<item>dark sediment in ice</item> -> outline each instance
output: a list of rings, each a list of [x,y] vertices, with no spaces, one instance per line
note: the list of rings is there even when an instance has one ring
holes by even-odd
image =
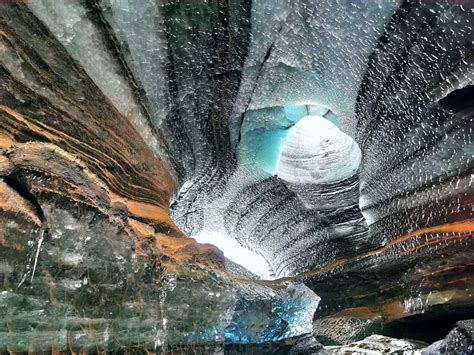
[[[24,350],[31,327],[40,326],[33,318],[61,318],[68,327],[44,330],[43,335],[62,329],[79,332],[85,318],[98,320],[91,326],[104,337],[114,330],[128,347],[161,339],[161,330],[175,343],[202,342],[213,334],[206,325],[193,335],[188,324],[215,324],[222,335],[227,325],[218,324],[221,317],[237,324],[250,315],[243,313],[241,319],[220,313],[246,299],[231,280],[259,285],[267,308],[289,298],[278,291],[287,283],[303,282],[322,298],[314,323],[314,336],[329,343],[347,343],[375,332],[404,337],[403,329],[418,329],[413,338],[431,340],[429,321],[444,322],[443,331],[465,316],[474,314],[473,290],[472,143],[473,89],[472,4],[429,1],[340,2],[299,0],[265,1],[65,1],[40,0],[28,2],[0,2],[0,240],[2,293],[0,305],[25,314],[13,344]],[[286,279],[265,285],[230,262],[213,247],[200,245],[187,237],[211,232],[234,239],[263,257],[275,275]],[[313,148],[292,145],[291,138],[315,140],[317,132],[297,134],[299,123],[308,115],[329,120],[341,131],[337,142],[356,143],[361,154],[355,170],[342,168],[353,156],[343,149],[326,149],[323,140]],[[176,307],[194,303],[193,310],[168,319],[179,329],[180,316],[186,325],[175,338],[165,332],[158,306],[161,292],[176,293]],[[161,284],[166,271],[184,278],[173,291]],[[122,337],[121,321],[142,316]],[[274,339],[260,328],[253,331],[249,344],[259,338]],[[1,336],[17,324],[9,318],[0,323]],[[282,337],[294,337],[290,330],[269,327]],[[229,299],[214,299],[220,289]],[[107,312],[121,315],[107,321]],[[236,335],[247,330],[234,326]],[[222,272],[222,283],[213,277]],[[260,307],[250,303],[250,311]]]

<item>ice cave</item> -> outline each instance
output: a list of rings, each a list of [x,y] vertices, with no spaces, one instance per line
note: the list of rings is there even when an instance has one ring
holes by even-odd
[[[0,0],[0,354],[474,354],[474,45],[474,0]]]

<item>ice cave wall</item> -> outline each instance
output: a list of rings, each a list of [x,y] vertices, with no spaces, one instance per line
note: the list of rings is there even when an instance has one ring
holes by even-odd
[[[129,226],[139,222],[153,227],[151,233],[180,238],[217,230],[216,236],[234,239],[263,257],[275,275],[304,282],[322,298],[314,323],[316,336],[342,342],[384,324],[388,331],[400,332],[399,322],[418,324],[429,319],[453,319],[472,312],[472,203],[473,11],[470,2],[451,4],[439,1],[320,1],[316,6],[311,0],[235,1],[62,1],[34,0],[1,3],[1,119],[2,177],[26,197],[36,196],[32,205],[43,206],[38,196],[54,193],[99,211],[134,235]],[[294,180],[273,174],[280,155],[264,154],[269,145],[282,152],[287,134],[305,114],[284,111],[312,107],[327,110],[340,129],[357,143],[362,154],[358,173],[328,182]],[[169,251],[180,265],[179,254],[204,255],[217,270],[223,267],[222,256],[214,250],[174,247],[172,238]],[[67,161],[78,159],[86,168],[88,181],[78,171],[54,166],[55,154],[72,156]],[[24,216],[41,233],[43,222],[33,218]],[[21,149],[34,141],[33,159]],[[9,199],[2,208],[9,211],[13,208]]]

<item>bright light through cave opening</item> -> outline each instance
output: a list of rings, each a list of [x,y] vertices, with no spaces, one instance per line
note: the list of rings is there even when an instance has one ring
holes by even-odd
[[[363,353],[472,354],[474,347],[474,149],[474,0],[245,0],[241,1],[209,0],[0,0],[0,354],[97,353],[318,354]]]
[[[225,257],[242,266],[263,279],[267,279],[267,280],[275,278],[273,274],[270,272],[268,264],[262,256],[249,249],[243,247],[234,239],[225,233],[220,233],[213,231],[201,231],[193,237],[200,243],[207,243],[215,245],[224,253]]]
[[[352,176],[357,172],[361,158],[361,152],[356,142],[350,137],[341,131],[334,123],[319,115],[310,115],[302,118],[291,128],[284,145],[278,167],[278,176],[286,182],[298,184],[324,184],[336,182]]]
[[[193,236],[198,242],[213,244],[223,251],[225,257],[238,264],[264,279],[271,279],[281,275],[276,276],[263,256],[257,252],[265,246],[260,245],[251,250],[242,245],[228,233],[222,219],[223,206],[228,206],[235,197],[242,192],[242,182],[250,184],[252,180],[256,182],[276,175],[293,191],[308,209],[316,208],[312,204],[321,202],[317,196],[308,196],[300,191],[308,191],[307,187],[336,183],[354,176],[357,172],[361,157],[361,152],[356,142],[337,127],[340,123],[338,116],[324,107],[308,105],[284,106],[284,112],[287,122],[272,111],[266,126],[249,131],[240,147],[239,167],[228,183],[229,188],[218,199],[208,203],[204,209],[204,227]],[[273,123],[267,124],[273,119]]]

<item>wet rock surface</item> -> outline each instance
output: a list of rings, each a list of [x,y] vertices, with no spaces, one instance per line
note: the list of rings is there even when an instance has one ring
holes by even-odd
[[[191,351],[192,345],[205,351],[260,352],[314,351],[318,346],[308,334],[325,345],[348,345],[373,351],[412,351],[417,344],[375,336],[356,343],[374,333],[433,342],[457,324],[446,339],[432,346],[445,352],[472,351],[470,322],[455,323],[474,315],[472,146],[473,110],[473,7],[470,1],[341,1],[281,0],[275,1],[33,0],[0,2],[0,351],[18,352],[156,349]],[[213,234],[217,246],[222,239],[236,241],[259,257],[275,281],[262,281],[255,270],[246,271],[214,246],[199,244],[193,238]],[[325,122],[316,128],[303,122]]]
[[[108,189],[83,166],[79,172],[90,180],[73,180],[75,169],[81,166],[62,164],[64,174],[52,177],[45,171],[33,173],[22,170],[27,161],[22,160],[22,167],[13,168],[16,184],[12,184],[11,174],[7,180],[14,188],[4,182],[0,183],[0,201],[2,230],[0,248],[0,275],[2,282],[0,297],[0,337],[1,351],[16,352],[39,352],[60,351],[81,352],[130,350],[134,348],[160,352],[166,349],[184,345],[269,343],[311,332],[311,323],[319,298],[304,285],[281,282],[263,284],[223,272],[225,259],[218,249],[210,245],[201,245],[174,232],[156,232],[154,226],[132,219],[124,203],[107,204]],[[9,154],[10,161],[15,164],[14,154]]]
[[[378,354],[382,353],[399,354],[414,354],[419,353],[419,350],[426,344],[422,343],[418,343],[413,341],[396,339],[378,335],[372,335],[362,340],[346,345],[338,347],[326,347],[317,354]]]
[[[473,337],[474,333],[474,320],[465,320],[457,322],[455,326],[444,339],[436,342],[423,350],[422,354],[429,354],[433,353],[446,354],[470,354],[474,353],[474,341]]]

